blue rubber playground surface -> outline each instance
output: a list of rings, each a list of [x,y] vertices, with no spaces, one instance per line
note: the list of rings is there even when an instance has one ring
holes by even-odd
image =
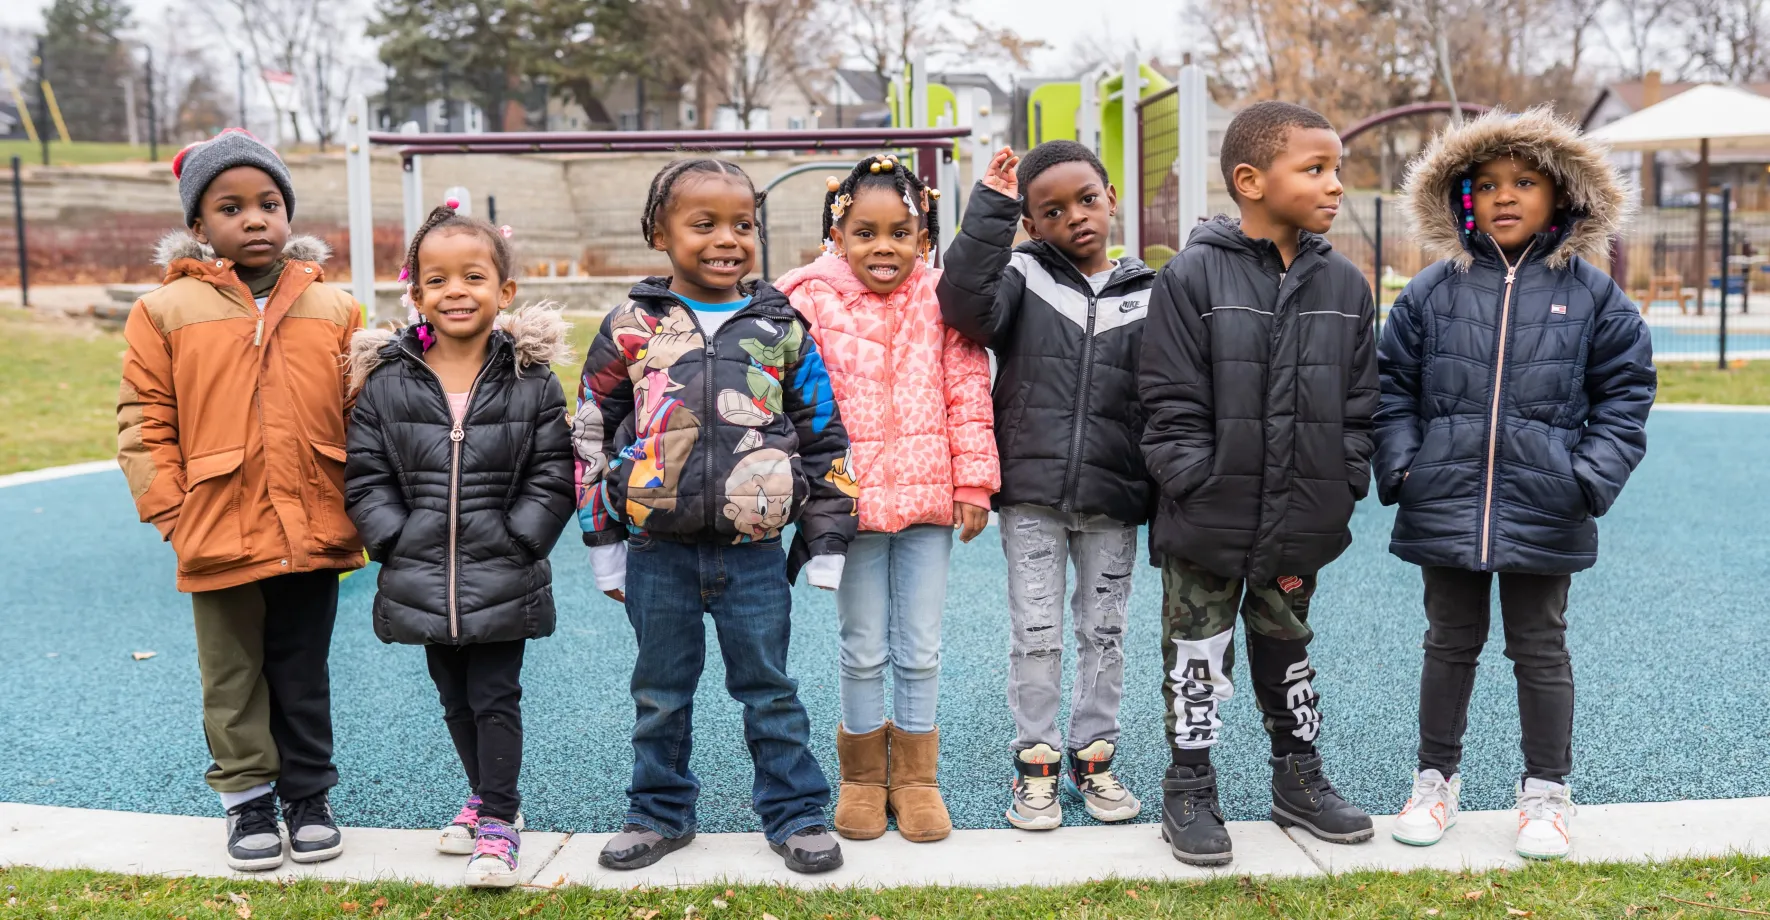
[[[1770,795],[1767,562],[1770,548],[1770,415],[1663,411],[1652,418],[1649,457],[1602,528],[1602,563],[1575,579],[1570,617],[1578,691],[1574,793],[1582,804]],[[108,472],[0,489],[0,739],[0,801],[215,816],[220,809],[200,778],[206,759],[188,599],[172,588],[172,552],[136,517],[120,473]],[[1401,806],[1413,763],[1422,616],[1418,572],[1385,552],[1390,512],[1366,501],[1355,518],[1356,545],[1324,575],[1313,615],[1325,726],[1321,743],[1332,775],[1350,799],[1376,812]],[[622,609],[595,591],[581,544],[570,532],[555,553],[560,629],[531,647],[525,671],[525,814],[533,829],[610,832],[620,825],[630,761],[628,676],[634,646]],[[332,660],[337,755],[343,778],[332,799],[343,824],[434,828],[452,817],[466,792],[419,649],[380,644],[368,625],[373,570],[346,579]],[[994,530],[955,552],[945,632],[942,784],[959,827],[1003,827],[1012,727],[1004,702],[1007,641],[1002,557]],[[1120,775],[1147,804],[1142,821],[1157,820],[1163,766],[1157,572],[1143,565],[1133,588]],[[1507,808],[1520,763],[1515,695],[1496,617],[1472,704],[1465,769],[1465,808]],[[736,706],[724,695],[718,654],[710,654],[696,713],[695,766],[704,784],[700,818],[703,831],[754,831],[748,804],[751,779]],[[836,716],[836,616],[830,594],[799,589],[791,660],[812,716],[815,750],[833,779]],[[1217,754],[1228,816],[1245,820],[1265,815],[1265,738],[1245,684],[1226,707],[1226,739]],[[1072,807],[1069,823],[1089,820]]]

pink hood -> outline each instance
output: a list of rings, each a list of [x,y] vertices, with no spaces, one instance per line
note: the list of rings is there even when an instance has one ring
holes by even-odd
[[[954,501],[985,507],[1000,485],[987,358],[981,348],[942,324],[935,288],[941,272],[918,261],[908,279],[888,296],[871,293],[841,257],[827,254],[775,282],[806,321],[823,354],[852,447],[853,471],[860,484],[859,529],[892,533],[918,523],[952,525]]]

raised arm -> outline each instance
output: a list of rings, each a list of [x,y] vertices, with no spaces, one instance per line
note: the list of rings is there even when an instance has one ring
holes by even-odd
[[[937,288],[944,323],[985,347],[998,348],[1010,333],[1024,289],[1024,279],[1019,272],[1008,268],[1021,208],[1014,168],[1018,160],[1006,147],[991,160],[985,178],[977,183],[965,210],[961,228],[944,255],[944,270]]]

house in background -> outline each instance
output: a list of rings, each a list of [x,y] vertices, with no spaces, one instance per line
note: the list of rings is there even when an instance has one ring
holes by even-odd
[[[838,69],[832,73],[831,88],[827,95],[822,126],[836,128],[870,128],[888,126],[891,117],[888,99],[889,83],[871,70]]]
[[[1641,204],[1646,207],[1663,206],[1683,207],[1694,206],[1697,200],[1696,152],[1660,151],[1653,154],[1655,167],[1651,171],[1651,188],[1641,188],[1643,154],[1636,152],[1613,152],[1610,159],[1641,192]],[[1710,186],[1732,185],[1740,209],[1770,209],[1770,147],[1759,149],[1710,151]],[[1581,120],[1582,130],[1591,131],[1647,107],[1657,85],[1657,102],[1667,100],[1701,84],[1689,83],[1660,83],[1656,71],[1645,80],[1613,83],[1604,86]],[[1759,95],[1770,96],[1770,83],[1752,83],[1739,86]]]

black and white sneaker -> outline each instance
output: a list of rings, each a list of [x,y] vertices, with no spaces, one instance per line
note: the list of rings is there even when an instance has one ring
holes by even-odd
[[[322,791],[304,799],[283,801],[284,821],[288,831],[292,859],[298,863],[314,863],[334,859],[342,853],[342,837],[334,821],[326,792]]]
[[[268,793],[228,809],[226,818],[228,835],[227,862],[231,869],[244,872],[272,870],[280,867],[284,860],[284,844],[278,824],[274,793]]]

